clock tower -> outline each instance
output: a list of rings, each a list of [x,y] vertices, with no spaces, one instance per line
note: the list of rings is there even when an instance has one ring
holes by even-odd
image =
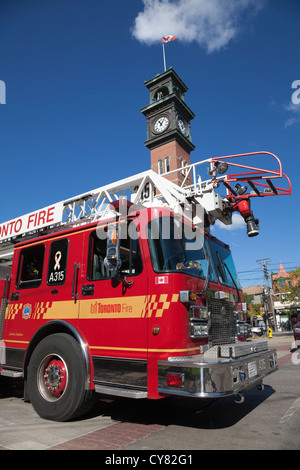
[[[185,104],[185,92],[189,90],[171,66],[167,71],[157,75],[152,79],[144,83],[150,94],[150,104],[142,108],[141,111],[147,119],[147,138],[145,145],[150,149],[151,155],[151,169],[160,174],[175,171],[169,175],[164,176],[180,186],[185,178],[185,172],[184,167],[190,164],[190,153],[195,147],[191,140],[191,131],[190,122],[195,116],[189,107]],[[191,184],[191,179],[186,178],[185,185]]]

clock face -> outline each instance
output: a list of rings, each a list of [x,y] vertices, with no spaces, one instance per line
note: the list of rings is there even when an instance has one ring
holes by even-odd
[[[178,120],[178,127],[180,131],[184,134],[186,134],[187,129],[185,124],[183,120],[180,117]]]
[[[169,118],[166,116],[162,116],[155,121],[154,126],[154,131],[160,133],[164,132],[167,128],[169,125]]]

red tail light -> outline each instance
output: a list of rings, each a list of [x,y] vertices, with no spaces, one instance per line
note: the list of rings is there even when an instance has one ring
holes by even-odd
[[[174,373],[168,373],[167,376],[167,384],[168,386],[181,387],[184,385],[184,374]]]

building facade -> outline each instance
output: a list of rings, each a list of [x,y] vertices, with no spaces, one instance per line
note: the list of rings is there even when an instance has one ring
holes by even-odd
[[[290,322],[290,318],[296,315],[296,311],[300,311],[300,298],[296,299],[294,295],[291,295],[291,291],[300,283],[300,277],[295,277],[291,275],[296,271],[291,271],[287,272],[283,266],[282,262],[280,261],[279,269],[277,273],[272,273],[271,277],[272,279],[272,286],[274,294],[274,309],[280,325],[291,326]]]

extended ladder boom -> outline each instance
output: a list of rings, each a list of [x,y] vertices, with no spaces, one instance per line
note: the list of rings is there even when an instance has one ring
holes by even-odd
[[[60,230],[64,227],[90,222],[107,217],[111,210],[110,204],[123,197],[135,204],[150,207],[154,205],[168,205],[175,213],[183,213],[187,217],[191,218],[196,225],[204,224],[204,209],[208,216],[209,224],[214,224],[217,219],[226,224],[231,224],[231,213],[236,210],[244,217],[245,221],[255,225],[253,215],[250,209],[249,197],[259,197],[291,194],[291,185],[287,176],[282,173],[282,167],[279,159],[273,154],[266,152],[250,153],[210,158],[163,175],[159,175],[151,170],[132,176],[54,204],[47,207],[0,224],[0,262],[9,263],[13,253],[13,244],[52,231]],[[251,158],[255,156],[261,159],[267,156],[274,158],[278,168],[270,170],[255,167],[235,162],[237,158]],[[182,186],[178,186],[167,179],[174,172],[182,172],[183,178]],[[208,164],[209,179],[203,181],[199,173],[204,164]],[[274,181],[285,178],[288,183],[288,188],[276,187]],[[217,193],[217,188],[226,190],[224,195]],[[238,170],[238,173],[231,173],[227,170]],[[193,182],[189,185],[185,185],[188,180]],[[235,188],[230,185],[236,183]],[[238,182],[244,183],[242,187]],[[248,230],[248,235],[253,237]]]

